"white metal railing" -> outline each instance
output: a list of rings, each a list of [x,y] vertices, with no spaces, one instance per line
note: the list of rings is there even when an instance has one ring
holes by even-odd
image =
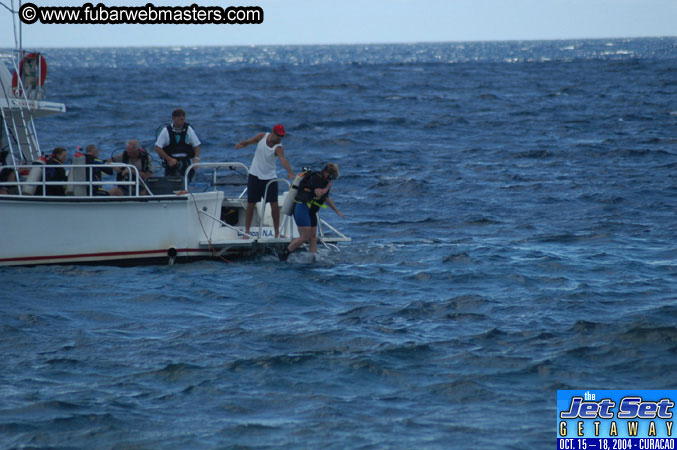
[[[239,233],[245,234],[246,236],[251,237],[251,236],[241,231],[235,227],[227,223],[211,214],[207,213],[206,211],[200,210],[198,208],[198,213],[202,214],[215,221],[223,226],[228,228]]]
[[[231,170],[235,170],[237,168],[241,168],[248,172],[248,167],[244,164],[240,162],[207,162],[203,163],[194,163],[188,166],[184,175],[184,179],[183,188],[186,190],[189,182],[189,175],[191,170],[199,168],[209,168],[213,169],[212,174],[212,182],[214,186],[214,190],[217,191],[216,184],[216,175],[218,169],[227,168]],[[240,199],[246,191],[246,188],[243,193],[240,195]]]
[[[269,181],[266,186],[262,200],[262,208],[261,213],[259,219],[259,238],[262,237],[263,222],[264,220],[267,202],[266,201],[268,190],[272,183],[276,183],[281,181],[287,183],[287,184],[291,190],[291,183],[287,179],[281,178],[277,178]]]
[[[335,244],[330,244],[325,241],[325,234],[323,229],[323,225],[327,227],[339,236],[341,240],[350,241],[350,238],[347,237],[342,233],[332,226],[325,220],[318,216],[318,240],[326,247],[330,247],[330,246],[336,250],[341,251]]]
[[[15,181],[2,181],[0,186],[5,187],[16,186],[19,196],[33,195],[39,186],[43,187],[41,197],[47,197],[46,186],[61,186],[68,187],[83,186],[87,187],[88,194],[84,197],[93,197],[99,186],[109,185],[130,186],[129,196],[140,197],[140,184],[144,185],[151,196],[152,194],[139,175],[138,168],[133,165],[121,163],[111,163],[106,165],[98,164],[64,164],[54,165],[42,164],[5,166],[12,169],[16,179]],[[68,180],[46,181],[46,170],[57,169],[89,169],[89,181],[84,174],[80,175],[83,180]],[[112,168],[127,169],[134,172],[131,180],[94,180],[93,174],[96,169]],[[27,172],[27,178],[23,177],[24,172]]]
[[[235,168],[241,168],[248,172],[248,167],[244,164],[240,162],[220,162],[216,163],[195,163],[190,165],[186,170],[184,177],[184,190],[188,185],[189,175],[191,170],[199,168],[209,168],[213,169],[212,176],[212,182],[215,191],[217,190],[216,185],[216,174],[218,169],[227,168],[231,170],[235,170]],[[269,188],[272,183],[282,182],[287,183],[288,187],[291,188],[291,184],[287,179],[281,178],[276,178],[267,182],[262,201],[263,206],[259,215],[259,238],[262,238],[263,225],[266,209],[267,202],[265,201]],[[246,187],[237,199],[242,199],[247,190]],[[204,214],[220,223],[225,224],[220,220],[215,218],[210,215]]]

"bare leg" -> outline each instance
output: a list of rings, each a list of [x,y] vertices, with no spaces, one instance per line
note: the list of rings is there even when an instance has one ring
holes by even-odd
[[[311,230],[309,238],[309,252],[312,253],[317,253],[318,249],[317,244],[317,227],[312,227]]]
[[[295,239],[289,244],[288,249],[290,253],[297,249],[303,244],[311,239],[312,233],[311,235],[313,229],[317,229],[314,227],[298,227],[300,235],[300,237]]]
[[[253,217],[255,203],[248,203],[247,205],[246,214],[245,233],[248,234],[250,233],[250,228]],[[243,237],[246,238],[250,238],[247,236]]]
[[[275,238],[279,238],[279,230],[280,214],[280,210],[278,202],[272,202],[270,203],[271,207],[271,213],[273,221],[275,234],[274,233]]]

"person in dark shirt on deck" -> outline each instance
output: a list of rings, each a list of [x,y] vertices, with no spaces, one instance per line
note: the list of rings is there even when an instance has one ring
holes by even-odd
[[[151,157],[141,146],[138,140],[134,139],[130,139],[127,143],[125,151],[114,156],[108,161],[112,162],[128,164],[136,167],[142,180],[145,180],[152,175],[153,170]],[[130,189],[130,185],[120,185],[110,190],[110,195],[118,196],[129,195]],[[117,181],[130,181],[129,169],[114,168],[118,172],[117,177]],[[146,191],[140,184],[140,194],[145,195]],[[135,173],[132,173],[131,181],[135,181]]]
[[[15,182],[16,178],[14,169],[9,167],[3,167],[7,165],[7,158],[10,151],[0,151],[0,182]],[[6,185],[0,184],[0,195],[6,195],[10,193],[16,194],[17,190],[16,186]]]
[[[57,147],[53,151],[46,163],[47,166],[55,166],[45,168],[45,181],[49,182],[60,181],[67,182],[68,180],[67,174],[65,168],[62,167],[67,158],[67,150],[61,147]],[[51,196],[66,196],[66,184],[62,185],[48,185],[46,188],[46,195]],[[41,195],[42,190],[38,193]]]
[[[99,150],[97,146],[93,144],[86,146],[85,152],[86,164],[89,165],[106,165],[105,161],[98,158]],[[93,181],[97,182],[101,182],[101,173],[104,172],[109,175],[113,175],[113,169],[109,167],[95,168],[86,167],[86,181],[90,181],[90,172],[92,175]],[[92,195],[99,196],[105,196],[110,194],[100,185],[92,185]],[[88,192],[89,194],[89,187]]]

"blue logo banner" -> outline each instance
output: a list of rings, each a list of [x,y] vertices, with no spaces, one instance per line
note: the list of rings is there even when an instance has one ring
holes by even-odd
[[[589,448],[596,449],[614,448],[629,449],[651,449],[674,448],[677,430],[673,429],[673,423],[677,394],[676,390],[558,390],[557,395],[557,426],[558,448],[567,449]]]

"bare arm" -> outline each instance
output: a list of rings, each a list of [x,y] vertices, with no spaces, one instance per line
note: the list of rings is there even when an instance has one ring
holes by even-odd
[[[333,201],[330,197],[327,197],[326,202],[340,217],[344,217],[344,216],[338,209]]]
[[[112,156],[108,161],[108,163],[122,163],[123,160],[121,156],[120,157],[115,159]],[[125,168],[121,167],[114,167],[112,168],[115,172],[120,173],[124,170],[126,170]]]
[[[112,157],[107,160],[106,164],[113,164],[111,163],[116,162],[116,163],[119,161],[114,161]],[[111,168],[116,172],[120,172],[122,168],[116,167]]]
[[[177,161],[166,153],[162,148],[156,145],[155,148],[156,151],[161,158],[166,161],[169,166],[172,167],[177,164]]]
[[[247,140],[242,141],[238,142],[235,146],[235,149],[241,149],[255,143],[258,143],[265,135],[265,133],[260,133],[255,136]]]
[[[295,176],[295,175],[288,161],[285,157],[283,148],[279,145],[275,151],[275,153],[280,159],[280,161],[282,165],[288,172],[288,178],[292,180]]]

